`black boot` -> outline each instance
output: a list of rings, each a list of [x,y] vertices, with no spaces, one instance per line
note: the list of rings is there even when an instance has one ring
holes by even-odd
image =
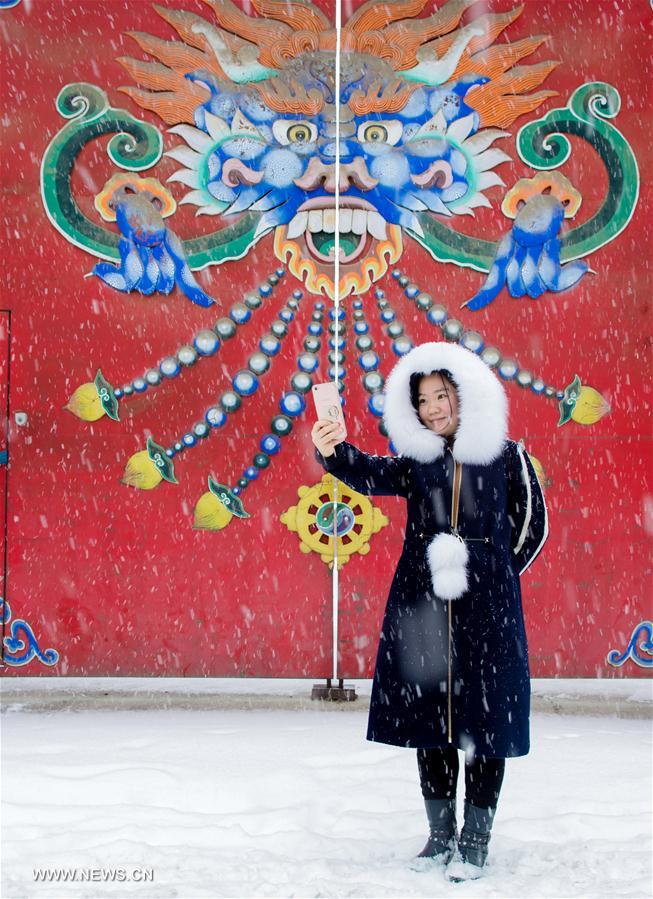
[[[487,858],[492,826],[497,807],[482,808],[465,801],[465,815],[458,846],[462,864],[454,862],[455,868],[451,867],[448,871],[448,878],[457,882],[479,877],[481,873],[480,869],[484,866]]]
[[[456,800],[452,799],[424,799],[430,831],[427,843],[416,858],[431,858],[448,863],[455,852],[456,840]]]

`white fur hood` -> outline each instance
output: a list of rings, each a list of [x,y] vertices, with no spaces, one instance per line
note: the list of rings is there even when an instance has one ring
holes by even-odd
[[[415,347],[398,361],[387,379],[384,406],[384,422],[390,437],[398,453],[422,463],[431,462],[444,455],[446,440],[422,424],[410,400],[410,376],[414,373],[429,374],[432,370],[445,369],[449,370],[457,386],[459,404],[459,425],[454,438],[452,452],[455,459],[464,464],[488,464],[501,454],[507,434],[508,416],[508,404],[504,388],[498,378],[475,353],[458,345],[443,341],[425,343]]]

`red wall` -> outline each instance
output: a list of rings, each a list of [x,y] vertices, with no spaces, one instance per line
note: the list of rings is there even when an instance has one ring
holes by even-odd
[[[167,149],[177,143],[153,114],[144,113],[116,88],[129,82],[116,57],[139,52],[124,31],[139,30],[170,38],[170,30],[143,0],[23,3],[0,13],[4,76],[2,88],[2,310],[11,313],[10,364],[3,368],[9,404],[5,591],[14,618],[29,623],[42,650],[53,648],[60,655],[55,665],[9,663],[4,675],[94,675],[327,677],[331,671],[331,572],[315,553],[305,555],[279,516],[298,501],[297,489],[321,480],[310,440],[312,401],[272,464],[242,495],[251,516],[215,533],[192,529],[192,511],[211,470],[225,483],[235,482],[252,458],[293,372],[316,297],[305,292],[300,311],[261,389],[221,430],[178,462],[179,483],[141,492],[120,483],[125,462],[151,435],[166,445],[199,419],[242,365],[283,302],[298,285],[289,274],[262,308],[217,355],[121,408],[121,421],[81,422],[62,408],[76,387],[93,378],[98,367],[115,386],[135,377],[223,314],[278,266],[269,235],[243,259],[197,273],[201,285],[222,303],[219,311],[194,307],[177,291],[165,299],[120,294],[86,275],[96,260],[58,234],[43,211],[38,171],[45,148],[64,123],[53,105],[62,86],[84,80],[104,88],[111,102],[160,127]],[[569,292],[513,301],[506,293],[483,312],[460,311],[460,319],[551,384],[563,389],[577,374],[609,400],[611,412],[590,428],[571,422],[558,429],[556,405],[510,384],[511,432],[545,466],[551,535],[542,556],[522,579],[533,676],[599,677],[644,676],[647,669],[630,659],[617,669],[605,661],[611,649],[625,650],[635,625],[651,616],[651,322],[650,43],[651,10],[648,3],[577,0],[573,3],[527,0],[523,14],[509,29],[510,40],[537,34],[553,35],[537,58],[561,60],[545,86],[560,92],[536,113],[516,121],[505,149],[515,161],[500,171],[507,186],[533,173],[518,158],[513,141],[520,125],[565,102],[584,81],[606,79],[620,91],[622,108],[614,123],[632,146],[642,175],[640,203],[624,233],[588,258],[594,272]],[[405,513],[400,500],[375,499],[391,523],[372,539],[370,554],[355,557],[340,571],[340,676],[370,677],[385,600],[401,545]],[[478,272],[435,261],[406,236],[399,267],[452,310],[476,292],[484,278]],[[582,217],[591,214],[605,194],[607,179],[591,146],[576,139],[564,172],[583,196]],[[350,439],[367,452],[387,453],[387,444],[369,416],[352,349],[347,404]],[[76,163],[75,190],[86,208],[114,170],[99,140]],[[388,274],[380,283],[415,344],[437,338]],[[492,188],[493,207],[459,227],[497,240],[510,226],[499,210],[504,188]],[[363,300],[385,376],[395,361],[371,293]],[[216,226],[182,205],[174,217],[174,230],[184,238]],[[161,183],[179,166],[165,157],[154,170]],[[166,5],[206,12],[199,0],[168,0]],[[316,380],[328,380],[325,348]],[[491,0],[489,9],[508,10],[506,0]],[[28,424],[16,425],[15,413],[27,412]]]

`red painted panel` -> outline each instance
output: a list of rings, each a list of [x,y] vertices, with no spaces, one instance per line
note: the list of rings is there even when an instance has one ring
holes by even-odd
[[[323,677],[331,675],[331,573],[316,553],[302,553],[298,536],[279,517],[298,502],[297,488],[317,484],[323,474],[311,452],[312,403],[270,465],[242,495],[251,516],[216,532],[193,530],[193,510],[211,471],[224,483],[234,483],[251,460],[294,370],[317,297],[306,292],[260,393],[248,400],[222,431],[177,460],[178,486],[164,483],[152,491],[137,491],[119,483],[126,460],[151,436],[166,445],[189,428],[227,387],[298,282],[289,275],[219,354],[121,408],[121,421],[81,422],[62,409],[74,390],[101,369],[114,386],[129,381],[213,322],[278,266],[268,234],[241,260],[195,273],[203,289],[219,300],[219,310],[193,307],[177,290],[168,298],[120,294],[87,275],[96,260],[60,235],[47,218],[40,198],[39,168],[45,149],[64,123],[53,105],[61,86],[83,80],[102,86],[112,103],[162,129],[166,150],[177,143],[153,113],[145,113],[116,88],[130,81],[116,58],[137,52],[125,31],[144,31],[170,40],[171,29],[141,0],[106,5],[87,0],[63,5],[55,0],[24,3],[0,14],[0,31],[4,45],[2,189],[5,202],[1,249],[6,269],[2,306],[12,310],[10,411],[27,410],[28,425],[11,430],[6,593],[14,615],[30,622],[41,648],[56,648],[57,665],[30,664],[6,672],[35,675],[169,675]],[[643,180],[638,208],[623,234],[588,257],[594,272],[569,292],[513,301],[506,292],[483,312],[459,311],[459,320],[560,390],[577,374],[609,400],[611,412],[589,428],[572,422],[558,429],[556,404],[509,384],[512,438],[521,438],[546,471],[551,533],[544,555],[522,579],[533,676],[640,676],[647,671],[630,660],[617,669],[605,662],[610,649],[625,650],[635,625],[650,616],[651,570],[650,295],[650,152],[645,117],[650,104],[647,68],[651,14],[648,4],[579,0],[572,4],[529,1],[508,32],[510,41],[543,33],[552,37],[534,58],[561,60],[544,85],[559,95],[514,123],[504,147],[514,161],[500,168],[506,186],[487,190],[493,205],[455,227],[496,241],[511,225],[499,210],[506,189],[534,172],[517,158],[514,139],[520,126],[566,101],[579,84],[604,78],[620,91],[622,106],[614,122],[634,150]],[[400,550],[404,512],[400,501],[377,499],[391,523],[372,539],[369,555],[355,555],[340,571],[340,676],[370,676],[387,591]],[[452,312],[483,284],[484,274],[438,262],[406,235],[399,268]],[[605,172],[590,145],[573,137],[571,157],[562,169],[582,196],[581,221],[597,209],[608,187]],[[370,453],[389,451],[366,405],[352,345],[347,358],[347,411],[351,440]],[[100,224],[92,199],[116,169],[105,154],[103,139],[82,150],[73,183],[79,205]],[[388,275],[379,282],[414,343],[437,338],[435,332]],[[370,291],[363,300],[384,377],[396,361]],[[173,218],[173,228],[184,239],[213,231],[216,222],[182,204]],[[153,172],[162,184],[179,166],[165,156]],[[201,0],[168,0],[165,6],[206,13]],[[505,12],[511,4],[492,0],[483,9]],[[328,380],[324,347],[316,380]],[[344,21],[361,4],[343,5]],[[185,191],[168,184],[178,201]],[[333,17],[333,4],[319,4]]]

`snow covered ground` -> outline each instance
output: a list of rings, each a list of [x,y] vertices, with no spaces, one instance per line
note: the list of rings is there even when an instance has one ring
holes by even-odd
[[[651,721],[642,719],[532,714],[530,755],[509,761],[484,879],[471,884],[449,884],[439,868],[412,871],[410,861],[424,844],[427,828],[418,782],[415,751],[365,741],[367,714],[364,705],[343,714],[334,709],[95,710],[30,712],[10,703],[2,721],[3,864],[1,896],[10,897],[227,897],[273,896],[292,897],[642,897],[651,895]],[[154,869],[153,882],[36,883],[33,868]],[[458,808],[462,812],[463,788],[461,769]]]
[[[200,678],[84,677],[18,677],[0,678],[0,692],[3,708],[42,711],[73,708],[77,710],[113,707],[117,709],[190,708],[199,709],[262,708],[315,709],[315,703],[311,701],[311,689],[314,682],[324,685],[325,680],[268,678]],[[650,679],[617,677],[600,679],[531,678],[532,710],[590,714],[614,714],[620,717],[650,717],[653,709],[653,684]],[[358,706],[369,706],[372,679],[345,680],[345,685],[354,687]],[[353,708],[349,703],[344,703],[344,709]]]
[[[120,691],[136,693],[153,692],[210,693],[292,695],[309,694],[313,682],[325,683],[316,679],[266,678],[209,678],[193,677],[189,678],[97,677],[60,677],[48,676],[30,677],[20,676],[0,679],[0,693],[47,691],[68,694],[82,692]],[[647,678],[531,678],[532,695],[615,696],[638,701],[653,702],[653,682]],[[358,695],[370,697],[372,679],[346,679],[345,684],[355,686]]]

